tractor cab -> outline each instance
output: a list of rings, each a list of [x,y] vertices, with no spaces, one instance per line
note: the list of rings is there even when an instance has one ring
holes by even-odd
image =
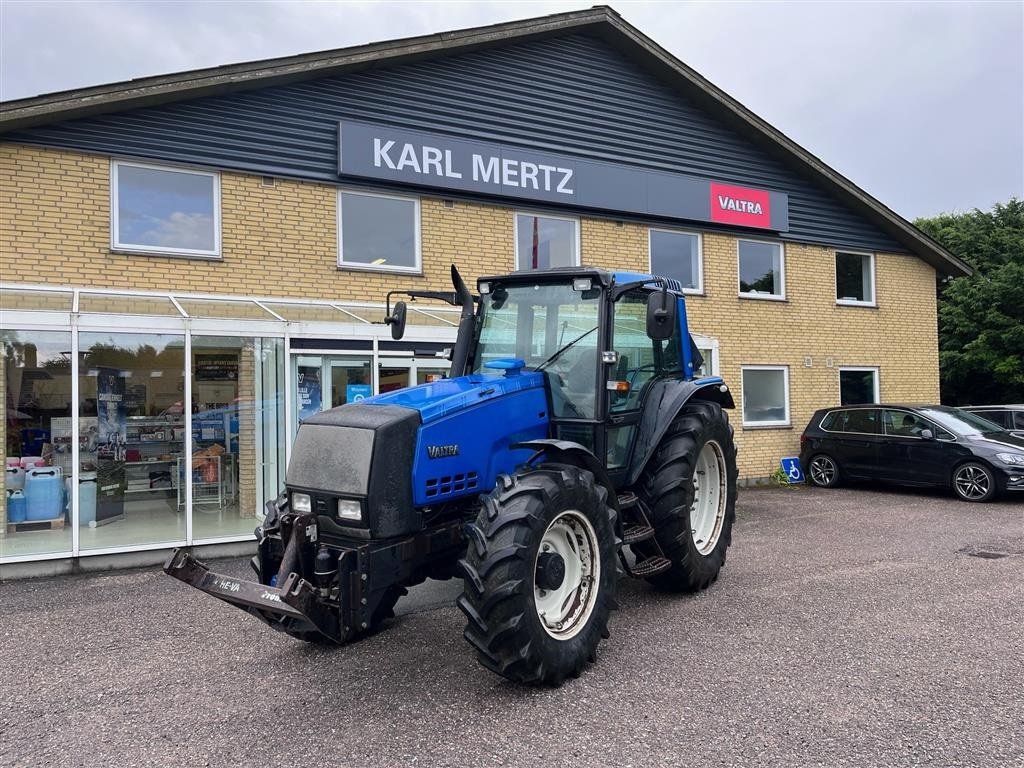
[[[521,272],[502,277],[483,277],[478,284],[480,300],[474,347],[469,361],[472,372],[496,374],[520,360],[523,370],[543,372],[550,395],[551,437],[576,443],[603,458],[614,480],[625,471],[649,384],[663,378],[690,380],[702,363],[688,332],[683,294],[677,281],[646,275],[566,267],[539,272]]]

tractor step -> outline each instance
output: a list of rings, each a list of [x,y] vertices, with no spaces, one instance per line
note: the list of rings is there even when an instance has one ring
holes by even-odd
[[[639,578],[643,578],[655,575],[671,568],[671,561],[665,557],[657,556],[652,556],[632,566],[632,575]]]
[[[617,499],[620,510],[630,509],[636,505],[638,501],[637,495],[631,491],[625,491],[618,495]]]
[[[648,525],[633,524],[625,527],[623,531],[622,542],[625,545],[635,544],[641,542],[651,539],[655,534],[655,529]]]

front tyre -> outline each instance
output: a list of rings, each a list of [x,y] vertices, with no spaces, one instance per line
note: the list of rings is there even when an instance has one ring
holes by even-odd
[[[954,470],[952,481],[953,491],[959,499],[970,502],[988,502],[996,496],[998,490],[995,476],[991,469],[982,463],[974,461],[962,464]]]
[[[641,477],[638,495],[655,530],[655,539],[662,553],[671,563],[671,568],[647,578],[655,585],[672,591],[695,592],[704,589],[716,580],[725,562],[727,549],[730,545],[737,492],[736,448],[727,416],[719,404],[705,401],[692,401],[683,407],[667,431]],[[651,541],[632,545],[641,558],[659,554]]]
[[[517,683],[559,685],[568,677],[576,677],[587,663],[595,659],[598,642],[607,635],[607,624],[616,586],[614,515],[604,487],[596,483],[591,472],[566,464],[545,464],[510,477],[503,475],[494,491],[486,497],[476,522],[467,525],[468,551],[461,563],[465,589],[457,603],[468,619],[464,635],[485,667]]]

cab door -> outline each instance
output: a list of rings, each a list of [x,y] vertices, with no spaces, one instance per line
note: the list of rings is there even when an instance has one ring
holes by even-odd
[[[680,333],[678,327],[672,338],[667,341],[656,341],[647,336],[646,327],[647,292],[638,290],[625,293],[614,303],[610,346],[618,355],[617,363],[607,366],[606,466],[613,475],[627,470],[642,411],[642,405],[648,385],[657,377],[669,375],[681,376]]]

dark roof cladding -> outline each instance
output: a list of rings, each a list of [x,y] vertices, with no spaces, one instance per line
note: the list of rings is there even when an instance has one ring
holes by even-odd
[[[743,106],[631,25],[608,6],[598,6],[591,9],[493,25],[326,51],[149,77],[4,102],[0,102],[0,134],[85,117],[286,84],[499,47],[521,42],[584,33],[600,38],[630,60],[656,75],[662,82],[692,101],[777,159],[812,180],[942,274],[954,276],[972,274],[969,267],[934,240]]]

